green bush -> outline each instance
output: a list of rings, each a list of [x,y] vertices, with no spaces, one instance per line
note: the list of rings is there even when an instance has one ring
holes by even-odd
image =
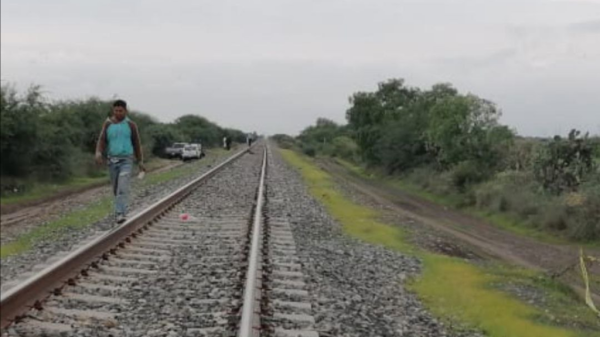
[[[543,204],[534,220],[533,220],[538,228],[547,229],[557,231],[563,231],[568,229],[572,225],[568,209],[558,198],[555,198]]]
[[[408,181],[417,186],[436,195],[456,196],[460,193],[456,189],[452,181],[452,176],[448,173],[441,173],[434,168],[433,167],[425,166],[413,170],[408,174],[405,177]]]
[[[580,240],[591,240],[600,238],[600,185],[592,180],[582,187],[582,191],[563,195],[555,195],[544,191],[542,186],[535,180],[532,172],[514,171],[508,171],[498,174],[490,180],[478,185],[474,188],[477,208],[495,213],[510,214],[523,223],[540,229],[563,233],[570,238]]]
[[[30,184],[24,180],[18,178],[6,176],[1,179],[0,190],[1,195],[3,196],[17,194],[25,192],[30,188]]]
[[[356,160],[358,153],[358,146],[350,137],[346,136],[339,136],[334,138],[332,142],[332,151],[335,155],[344,159],[351,160]]]
[[[425,144],[422,138],[422,131],[417,126],[417,121],[411,119],[406,120],[391,122],[381,128],[381,135],[374,150],[374,155],[385,169],[390,173],[401,172],[417,167],[429,162],[430,158],[427,154]]]
[[[92,177],[100,177],[106,175],[106,167],[97,165],[95,162],[94,154],[84,151],[80,149],[74,149],[71,155],[71,162],[74,168],[72,172],[73,176]]]
[[[0,152],[1,156],[0,165],[0,172],[3,176],[20,177],[27,177],[31,172],[31,166],[34,154],[36,153],[32,150],[38,141],[38,131],[40,115],[46,111],[46,106],[41,99],[40,87],[33,87],[24,95],[18,95],[16,90],[10,85],[1,85],[0,90]]]
[[[350,98],[350,106],[346,113],[347,125],[339,125],[328,119],[319,118],[316,123],[303,130],[296,142],[304,153],[310,156],[320,154],[347,159],[389,174],[398,174],[411,183],[431,193],[447,197],[453,205],[473,207],[497,214],[504,214],[528,226],[552,231],[582,240],[599,238],[600,178],[600,138],[572,130],[566,138],[556,137],[549,139],[518,137],[514,130],[500,123],[501,110],[492,102],[471,94],[461,94],[449,84],[436,84],[428,90],[407,86],[403,79],[392,79],[380,83],[375,91],[354,93]],[[572,199],[575,194],[580,201],[575,204]]]
[[[0,90],[0,148],[0,174],[1,178],[0,189],[3,193],[16,190],[21,191],[37,181],[61,181],[76,176],[94,177],[105,173],[106,167],[95,167],[94,160],[95,148],[102,124],[111,112],[111,102],[94,98],[77,101],[61,101],[50,103],[42,96],[40,87],[33,87],[23,94],[19,94],[12,85],[1,85]],[[189,115],[181,117],[174,124],[163,124],[146,114],[130,110],[130,118],[138,125],[141,135],[145,158],[162,155],[164,148],[176,140],[190,142],[201,142],[206,146],[220,145],[224,134],[245,140],[245,134],[239,130],[224,129],[200,116]]]
[[[581,136],[581,132],[577,130],[571,130],[567,138],[563,139],[559,136],[555,136],[553,140],[542,146],[536,154],[534,165],[534,171],[536,178],[547,190],[557,194],[568,192],[577,191],[578,187],[589,173],[594,172],[594,151],[593,144],[590,140],[588,134]]]
[[[290,136],[283,134],[277,134],[273,136],[270,137],[278,144],[278,146],[284,149],[291,149],[295,147],[296,146],[296,142],[294,138]]]
[[[594,185],[596,186],[591,186],[582,193],[581,202],[570,207],[570,215],[568,222],[569,235],[574,238],[588,241],[600,239],[600,185]]]
[[[450,171],[451,176],[454,187],[460,192],[466,192],[468,188],[484,180],[489,173],[481,165],[474,161],[463,161],[454,166]]]
[[[303,153],[311,157],[315,157],[316,155],[316,150],[314,146],[310,144],[305,144],[301,147]]]
[[[527,223],[538,226],[537,223],[546,222],[538,217],[542,212],[544,202],[546,202],[546,198],[538,192],[540,188],[535,181],[530,172],[514,171],[507,171],[498,174],[491,179],[474,187],[475,201],[475,206],[483,210],[498,213],[505,213],[513,215]]]
[[[346,129],[340,126],[336,123],[330,120],[323,118],[319,118],[315,124],[305,128],[297,138],[304,153],[313,156],[320,154],[331,156],[337,156],[340,154],[336,152],[336,146],[345,146],[345,144],[340,144],[340,140],[338,140],[337,144],[334,142],[337,137],[345,135]]]

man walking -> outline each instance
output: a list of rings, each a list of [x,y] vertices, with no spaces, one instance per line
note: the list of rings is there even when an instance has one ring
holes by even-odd
[[[115,196],[115,210],[116,222],[120,224],[126,221],[130,183],[134,158],[136,159],[141,171],[145,171],[143,163],[143,158],[140,135],[136,124],[127,117],[127,103],[122,100],[117,100],[113,104],[112,116],[108,118],[104,123],[97,143],[95,156],[97,164],[103,164],[105,155],[108,161],[109,172],[114,196]]]

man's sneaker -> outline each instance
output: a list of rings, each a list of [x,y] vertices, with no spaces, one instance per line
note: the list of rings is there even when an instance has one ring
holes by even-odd
[[[126,217],[123,215],[119,214],[118,216],[117,214],[116,220],[117,224],[121,224],[125,222],[126,221]]]

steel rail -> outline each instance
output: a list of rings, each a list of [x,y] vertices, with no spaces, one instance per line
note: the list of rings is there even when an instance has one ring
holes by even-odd
[[[180,201],[192,192],[199,185],[229,164],[248,152],[250,147],[240,151],[202,175],[155,203],[121,225],[73,252],[0,296],[0,328],[4,328],[18,319],[33,307],[38,307],[43,300],[53,293],[60,293],[62,287],[74,280],[79,274],[96,265],[102,258],[106,258],[108,253],[136,236],[136,232],[141,232],[145,226],[164,214]]]
[[[267,144],[265,144],[260,180],[252,229],[251,247],[248,262],[248,267],[244,292],[244,299],[241,312],[242,312],[238,337],[245,337],[258,336],[260,327],[258,325],[260,324],[257,306],[260,307],[260,292],[258,284],[259,254],[262,247],[260,243],[263,217],[262,210],[264,202],[264,189],[267,164]]]

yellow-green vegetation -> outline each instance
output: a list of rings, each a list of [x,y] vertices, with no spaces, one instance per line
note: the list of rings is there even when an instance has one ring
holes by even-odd
[[[104,218],[110,211],[112,207],[112,198],[106,197],[84,209],[71,212],[56,220],[42,226],[37,227],[26,233],[20,236],[15,240],[0,247],[0,258],[4,258],[13,255],[19,254],[28,250],[39,240],[43,239],[47,240],[61,235],[66,231],[85,227]]]
[[[410,245],[406,244],[405,234],[400,228],[389,226],[377,220],[377,212],[369,208],[358,205],[344,197],[341,192],[335,190],[335,184],[325,172],[316,168],[305,159],[290,150],[280,150],[286,160],[301,171],[309,187],[311,194],[324,204],[330,214],[344,226],[344,230],[350,234],[372,243],[378,244],[382,244],[390,248],[397,249],[403,251],[412,251]]]
[[[407,243],[407,233],[395,226],[388,225],[379,221],[377,212],[369,208],[355,204],[335,189],[335,184],[329,175],[315,166],[309,159],[290,150],[281,150],[284,159],[300,171],[310,191],[327,209],[330,214],[341,223],[346,233],[365,241],[419,256],[424,261],[424,270],[422,275],[411,283],[411,287],[431,310],[435,314],[446,320],[484,331],[489,337],[525,337],[600,336],[600,328],[592,329],[597,322],[595,316],[578,302],[576,296],[550,280],[534,273],[501,266],[477,266],[456,258],[421,251]],[[548,306],[545,311],[523,302],[502,289],[508,284],[518,284],[531,287],[544,292]],[[560,325],[560,322],[576,322],[580,328],[576,328],[571,325]],[[360,173],[360,168],[351,166],[355,172]]]
[[[369,178],[373,176],[373,174],[368,174],[365,169],[354,164],[348,161],[341,158],[335,158],[335,161],[349,171],[359,176],[363,176]]]
[[[599,336],[600,332],[600,317],[596,316],[588,307],[583,304],[579,297],[571,288],[564,284],[557,282],[546,276],[530,270],[499,264],[494,264],[485,269],[493,276],[494,281],[491,283],[495,288],[502,289],[509,287],[517,287],[521,289],[529,289],[538,293],[543,292],[545,301],[544,308],[549,308],[547,311],[535,316],[538,321],[547,323],[553,325],[568,324],[590,330],[586,336]]]
[[[418,293],[421,299],[434,314],[452,321],[464,322],[468,325],[482,330],[489,336],[600,336],[600,323],[593,313],[585,307],[569,289],[536,273],[498,265],[483,267],[473,265],[455,258],[428,253],[420,254],[424,262],[423,275],[411,284],[411,288]],[[545,299],[543,310],[525,303],[503,290],[510,286],[533,289],[532,292],[542,292]]]

